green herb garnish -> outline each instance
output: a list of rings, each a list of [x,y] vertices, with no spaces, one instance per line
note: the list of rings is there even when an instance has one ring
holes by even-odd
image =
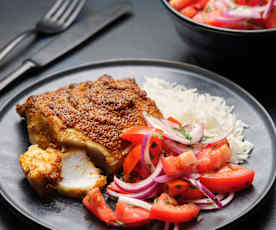
[[[212,136],[203,136],[201,139],[202,143],[203,142],[209,139],[210,138],[212,138]]]
[[[186,132],[184,128],[184,127],[179,128],[181,129],[174,129],[180,132],[187,140],[191,141],[192,139],[192,138],[189,133]]]
[[[169,199],[167,198],[164,199],[164,200],[167,204],[171,205],[171,203]]]
[[[211,11],[211,10],[210,6],[208,6],[203,10],[207,13]]]
[[[115,220],[114,223],[120,226],[124,226],[125,224],[122,222],[118,220]]]

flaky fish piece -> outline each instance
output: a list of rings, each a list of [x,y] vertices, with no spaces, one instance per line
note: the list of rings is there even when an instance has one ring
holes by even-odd
[[[24,154],[20,155],[19,160],[20,165],[27,179],[33,188],[37,191],[40,196],[46,196],[50,193],[55,190],[57,186],[62,179],[61,177],[62,161],[62,153],[58,150],[54,149],[50,147],[44,150],[37,145],[31,145],[28,149]]]
[[[143,111],[161,119],[162,115],[154,101],[147,97],[146,92],[139,88],[135,80],[131,78],[116,80],[109,76],[105,75],[94,81],[88,81],[70,85],[52,92],[47,92],[42,94],[29,97],[25,103],[17,106],[17,112],[27,120],[27,126],[30,142],[33,144],[37,144],[43,148],[50,146],[55,148],[59,148],[71,146],[85,149],[95,164],[109,173],[116,171],[121,165],[124,155],[124,150],[128,147],[128,143],[118,137],[124,129],[136,126],[146,125],[143,116]]]
[[[64,153],[58,150],[50,147],[44,150],[37,145],[31,145],[25,153],[20,156],[19,161],[22,169],[27,179],[36,192],[42,197],[47,197],[55,190],[65,196],[77,198],[81,198],[85,196],[87,192],[96,187],[103,187],[106,183],[106,177],[101,174],[101,170],[95,167],[87,155],[85,151],[77,149],[66,149]]]

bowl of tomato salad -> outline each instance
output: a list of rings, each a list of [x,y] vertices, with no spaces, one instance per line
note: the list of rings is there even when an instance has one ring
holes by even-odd
[[[276,4],[275,0],[162,0],[165,7],[171,16],[178,32],[190,49],[189,51],[202,63],[215,62],[214,64],[220,63],[224,64],[235,63],[259,63],[256,59],[257,55],[261,57],[267,55],[267,51],[273,47],[276,35]]]
[[[218,211],[231,203],[234,199],[236,192],[247,189],[252,186],[255,172],[242,165],[229,163],[232,153],[227,138],[227,134],[215,137],[204,136],[204,126],[200,124],[182,124],[172,117],[165,119],[158,119],[146,114],[147,126],[139,126],[125,130],[120,136],[123,140],[128,141],[131,145],[129,152],[124,160],[121,175],[115,175],[105,191],[109,198],[114,199],[117,205],[113,210],[104,199],[103,192],[98,188],[91,190],[83,199],[84,206],[100,220],[110,226],[121,227],[137,227],[158,222],[163,223],[163,227],[157,229],[169,229],[173,224],[174,230],[178,230],[181,223],[199,221],[201,212],[214,210]]]

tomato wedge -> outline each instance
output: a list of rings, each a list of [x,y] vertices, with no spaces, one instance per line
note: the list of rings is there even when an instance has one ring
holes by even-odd
[[[243,166],[232,164],[228,164],[222,168],[218,171],[214,173],[203,175],[200,178],[201,183],[205,185],[211,191],[215,193],[227,193],[234,192],[245,189],[252,185],[254,178],[254,171],[250,170],[247,168]]]
[[[265,24],[266,28],[276,28],[276,6],[273,6],[272,10],[270,14],[266,20],[265,19]]]
[[[124,160],[123,166],[124,176],[126,181],[129,181],[129,177],[131,172],[133,171],[137,164],[140,160],[141,156],[141,144],[139,144],[134,147],[126,157]]]
[[[192,151],[188,151],[183,153],[178,156],[174,156],[164,157],[162,160],[162,164],[164,172],[169,176],[177,176],[183,174],[188,174],[193,173],[196,167],[197,159]]]
[[[150,212],[150,218],[154,220],[158,220],[168,222],[180,223],[181,222],[187,222],[191,220],[197,216],[200,210],[200,208],[196,205],[192,203],[185,204],[181,205],[178,205],[176,200],[172,198],[168,195],[168,194],[164,193],[160,195],[160,196],[155,204],[154,203]]]
[[[95,188],[90,191],[87,194],[82,201],[85,207],[90,211],[98,218],[102,221],[109,225],[114,225],[114,221],[116,220],[116,216],[115,214],[109,207],[106,203],[102,194],[99,188]]]
[[[218,142],[217,144],[213,144],[202,150],[197,156],[198,160],[197,169],[199,173],[206,173],[218,170],[219,169],[227,163],[230,159],[232,155],[232,153],[228,145],[228,143],[224,144],[222,143],[224,142]]]
[[[163,131],[152,127],[144,126],[139,126],[137,127],[131,128],[124,130],[122,134],[120,134],[120,138],[121,138],[127,141],[137,144],[141,144],[143,139],[144,135],[149,134],[153,134],[151,135],[156,136],[156,139],[160,139],[160,135],[162,135]]]
[[[196,0],[170,0],[169,2],[172,7],[177,10],[180,10],[194,2]]]
[[[118,202],[116,206],[115,214],[117,219],[117,222],[121,224],[121,226],[126,227],[137,227],[145,224],[149,222],[150,220],[150,215],[149,211],[142,208],[136,207],[133,206],[122,202]]]
[[[252,6],[262,6],[268,3],[267,2],[266,0],[236,0],[235,3],[239,5]]]
[[[188,200],[200,199],[205,197],[205,196],[202,192],[192,185],[186,181],[179,179],[166,183],[166,191],[170,196],[175,198],[177,201],[182,203],[183,201]]]
[[[176,124],[181,127],[182,126],[181,122],[180,122],[173,117],[171,116],[166,119],[171,122]]]

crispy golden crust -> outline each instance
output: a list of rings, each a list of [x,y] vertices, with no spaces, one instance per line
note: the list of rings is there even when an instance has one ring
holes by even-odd
[[[36,145],[31,145],[25,153],[20,156],[19,160],[21,167],[29,182],[32,186],[41,196],[45,196],[55,189],[58,184],[62,179],[61,177],[62,161],[62,153],[56,149],[48,148],[44,150],[40,148]]]
[[[140,89],[134,79],[130,79],[114,80],[111,76],[104,75],[96,81],[89,81],[70,85],[55,91],[29,97],[24,105],[17,105],[17,112],[22,116],[27,118],[29,135],[32,143],[37,143],[44,148],[52,144],[57,146],[65,144],[62,142],[68,136],[68,132],[74,132],[74,137],[79,136],[85,142],[90,141],[93,145],[97,144],[103,149],[98,152],[107,152],[103,155],[108,159],[103,160],[109,164],[113,171],[120,164],[122,157],[122,152],[125,148],[127,144],[118,137],[124,129],[140,125],[146,125],[142,114],[144,111],[157,117],[163,117],[156,105],[154,101],[147,97],[146,92]]]

